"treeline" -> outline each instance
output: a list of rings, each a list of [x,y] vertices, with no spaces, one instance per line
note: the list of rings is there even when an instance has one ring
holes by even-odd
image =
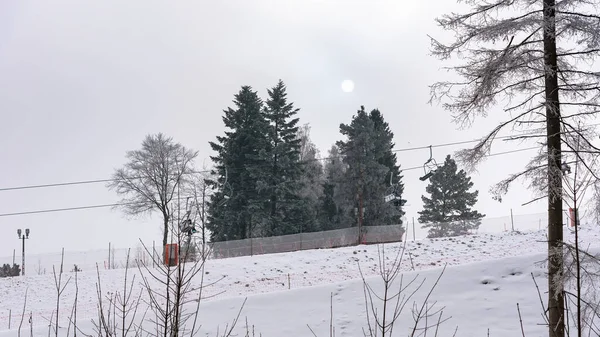
[[[299,110],[288,98],[285,84],[280,81],[268,91],[264,100],[249,86],[244,86],[234,97],[234,106],[224,110],[223,122],[228,131],[209,144],[216,154],[212,158],[214,165],[214,179],[209,181],[215,191],[210,197],[206,227],[210,231],[213,241],[231,240],[327,230],[357,226],[401,225],[404,205],[402,177],[393,148],[393,134],[379,110],[366,111],[362,106],[349,123],[340,125],[340,133],[345,138],[334,144],[325,158],[319,158],[319,152],[310,139],[309,125],[300,126],[297,115]]]
[[[299,109],[288,99],[285,84],[281,81],[267,91],[264,101],[250,86],[244,86],[234,95],[233,106],[225,109],[222,117],[226,131],[209,145],[214,152],[210,174],[196,169],[193,163],[199,152],[187,148],[162,134],[148,135],[142,143],[141,149],[126,152],[127,163],[116,171],[107,186],[122,196],[121,207],[127,215],[140,215],[156,211],[163,216],[163,247],[169,242],[169,234],[174,226],[191,235],[200,228],[203,242],[233,240],[329,230],[360,226],[402,225],[405,203],[403,178],[394,149],[393,134],[379,109],[367,110],[362,105],[348,122],[339,125],[340,138],[322,159],[310,136],[310,126],[301,125],[297,116]],[[449,155],[443,165],[435,165],[426,177],[429,181],[426,191],[430,196],[422,196],[423,208],[418,218],[429,231],[429,236],[434,237],[466,234],[478,228],[483,215],[472,209],[477,201],[478,191],[469,191],[474,185]]]

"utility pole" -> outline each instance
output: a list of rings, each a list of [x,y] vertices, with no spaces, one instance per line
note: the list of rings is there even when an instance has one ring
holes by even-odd
[[[29,239],[30,230],[27,228],[25,229],[25,233],[24,236],[21,229],[17,230],[18,237],[22,242],[22,260],[21,273],[23,277],[25,274],[25,239]]]

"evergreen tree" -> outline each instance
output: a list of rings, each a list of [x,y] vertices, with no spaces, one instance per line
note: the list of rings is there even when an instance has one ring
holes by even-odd
[[[299,129],[297,125],[299,119],[295,117],[299,109],[293,107],[293,103],[288,103],[285,85],[280,79],[276,86],[269,90],[264,113],[266,119],[270,124],[268,136],[269,146],[268,159],[270,163],[269,191],[270,197],[268,209],[269,216],[268,226],[264,235],[269,236],[281,235],[285,233],[293,233],[297,224],[302,219],[295,219],[291,210],[301,202],[298,196],[302,174],[302,165],[300,161],[300,154],[301,140],[298,136]]]
[[[265,159],[270,148],[267,136],[269,125],[262,112],[262,102],[256,92],[249,86],[243,86],[234,99],[235,109],[229,108],[224,111],[223,121],[226,128],[225,136],[218,136],[216,142],[210,142],[210,146],[217,154],[211,157],[215,165],[216,180],[212,181],[217,191],[210,196],[206,228],[211,232],[212,241],[218,241],[244,239],[252,236],[264,226],[266,215],[264,211],[269,199],[268,191],[269,179],[264,169],[271,163]]]
[[[327,160],[324,166],[324,173],[323,194],[320,199],[320,206],[319,219],[320,227],[324,230],[329,230],[338,227],[339,223],[338,215],[339,211],[335,198],[336,187],[338,187],[340,178],[343,176],[343,163],[338,149],[335,145],[329,150]]]
[[[356,222],[364,226],[391,225],[399,224],[402,210],[392,203],[388,203],[384,200],[389,183],[390,168],[385,164],[386,160],[395,165],[390,159],[389,154],[393,146],[390,133],[385,124],[380,121],[375,122],[365,110],[362,105],[361,108],[353,118],[349,125],[340,124],[340,132],[348,139],[336,142],[344,157],[344,162],[348,167],[344,175],[345,184],[345,194],[350,196],[356,210]]]
[[[390,202],[397,208],[397,213],[393,215],[391,221],[394,223],[402,224],[402,217],[405,213],[403,208],[407,201],[402,198],[404,191],[404,185],[399,165],[397,165],[397,157],[393,150],[394,145],[393,140],[394,135],[390,130],[389,125],[384,119],[382,113],[377,109],[373,109],[369,116],[373,123],[375,131],[375,143],[377,148],[381,149],[383,155],[379,158],[378,162],[388,168],[389,172],[385,178],[390,180],[385,182],[390,186],[387,190],[387,195],[394,195],[394,199]]]
[[[474,186],[470,178],[463,169],[458,172],[456,162],[448,155],[445,160],[444,164],[437,169],[430,179],[430,183],[426,188],[426,192],[430,194],[430,198],[423,196],[421,197],[424,204],[423,210],[419,212],[419,222],[424,223],[423,228],[429,228],[428,237],[444,237],[462,235],[470,233],[470,231],[478,229],[481,222],[480,219],[486,216],[471,208],[476,204],[478,196],[478,191],[468,192]]]

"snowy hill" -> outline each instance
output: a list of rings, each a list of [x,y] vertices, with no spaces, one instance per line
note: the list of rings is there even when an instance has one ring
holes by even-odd
[[[204,296],[209,297],[200,305],[202,331],[214,336],[219,325],[221,329],[234,318],[245,296],[249,297],[242,314],[264,336],[312,336],[307,324],[320,336],[329,336],[330,293],[334,294],[333,300],[334,322],[338,336],[362,336],[361,329],[366,326],[364,298],[358,263],[370,284],[378,287],[378,247],[374,245],[224,259],[207,261],[204,277]],[[386,255],[391,256],[406,245],[402,271],[406,280],[417,277],[425,280],[424,289],[436,279],[445,263],[449,265],[430,300],[445,308],[444,314],[453,317],[444,324],[444,335],[451,336],[458,325],[460,336],[483,336],[489,327],[491,336],[510,336],[521,332],[516,304],[520,304],[527,336],[538,336],[544,334],[539,298],[530,273],[536,275],[541,292],[545,290],[544,267],[535,264],[544,260],[546,247],[544,231],[522,233],[484,234],[452,238],[433,239],[385,245]],[[16,336],[16,329],[20,321],[24,295],[27,288],[28,296],[26,312],[32,312],[34,330],[47,333],[47,321],[53,314],[56,304],[56,295],[53,278],[51,274],[0,279],[0,336]],[[97,295],[96,288],[98,277],[94,270],[85,270],[78,274],[78,319],[81,329],[92,328],[88,321],[96,316]],[[103,294],[122,290],[125,269],[99,270]],[[61,326],[67,327],[76,288],[72,279],[61,297]],[[580,228],[582,246],[598,248],[600,232],[597,228]],[[402,317],[403,327],[407,327],[411,317],[410,304]],[[573,234],[565,227],[565,240],[572,240]],[[143,287],[136,281],[133,289],[137,294]],[[420,291],[414,299],[418,301],[426,294]],[[23,325],[29,327],[27,314]],[[75,275],[68,271],[63,278]],[[130,274],[139,273],[133,269]]]

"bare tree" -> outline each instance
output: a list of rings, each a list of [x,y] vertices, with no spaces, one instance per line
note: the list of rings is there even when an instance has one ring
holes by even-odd
[[[597,321],[600,317],[600,305],[598,300],[599,290],[596,282],[600,276],[600,257],[591,254],[580,246],[580,218],[585,217],[585,203],[590,200],[585,197],[596,181],[589,170],[586,170],[585,164],[574,155],[573,164],[564,166],[563,173],[564,198],[566,205],[574,212],[569,215],[574,235],[574,244],[565,244],[564,260],[565,266],[565,273],[564,277],[566,309],[575,325],[577,336],[592,335],[600,335],[600,328]],[[576,139],[575,151],[580,152],[581,136],[577,135]]]
[[[123,198],[120,207],[126,215],[135,216],[151,213],[157,211],[163,216],[163,251],[168,242],[169,230],[169,225],[174,213],[173,201],[177,191],[189,182],[189,176],[193,171],[193,162],[199,153],[189,149],[160,133],[155,135],[147,135],[142,144],[141,149],[127,152],[126,157],[128,161],[123,167],[116,170],[111,181],[107,186]]]
[[[309,212],[307,218],[311,220],[302,220],[298,227],[298,232],[303,232],[318,229],[316,228],[317,206],[320,198],[323,194],[323,185],[324,179],[323,170],[323,166],[319,159],[320,155],[319,151],[315,144],[310,140],[310,132],[311,128],[309,124],[304,124],[299,128],[297,137],[300,141],[300,149],[299,160],[304,163],[303,168],[303,172],[300,178],[300,189],[297,193],[299,197],[306,201],[307,205],[305,209]]]
[[[600,0],[464,0],[470,8],[467,12],[446,15],[436,20],[440,27],[455,33],[455,40],[446,45],[432,38],[432,54],[443,60],[456,56],[462,59],[461,64],[448,67],[459,75],[462,80],[438,82],[431,86],[432,101],[443,102],[443,107],[453,113],[454,120],[462,127],[468,127],[476,116],[486,116],[494,105],[501,100],[507,102],[504,108],[507,118],[490,132],[473,148],[459,152],[458,158],[471,169],[488,154],[497,135],[506,128],[530,131],[510,139],[522,141],[536,138],[542,146],[539,154],[533,158],[524,171],[511,175],[492,189],[499,201],[513,182],[521,178],[527,179],[531,187],[548,200],[548,279],[549,285],[548,304],[549,330],[550,336],[564,336],[565,331],[563,275],[563,223],[562,204],[563,200],[562,171],[564,153],[571,153],[583,162],[587,170],[594,174],[592,166],[600,150],[592,142],[593,130],[589,128],[583,131],[577,129],[578,122],[592,119],[600,110],[600,74],[581,61],[592,61],[600,52],[600,16],[596,15],[595,8]],[[581,135],[581,149],[575,150],[572,135]]]
[[[191,187],[191,193],[194,200],[194,205],[193,209],[194,213],[194,220],[199,219],[194,223],[198,223],[196,230],[200,233],[200,237],[202,242],[201,251],[201,255],[203,259],[206,258],[207,243],[209,233],[206,226],[207,220],[207,210],[210,198],[210,196],[214,191],[213,185],[209,183],[212,180],[216,180],[216,178],[212,176],[209,170],[204,165],[202,169],[195,177]]]

